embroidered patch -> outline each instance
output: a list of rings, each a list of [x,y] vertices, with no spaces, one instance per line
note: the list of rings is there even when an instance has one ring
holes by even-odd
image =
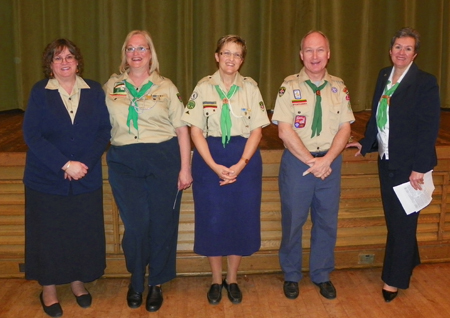
[[[283,96],[286,90],[287,89],[283,86],[281,87],[280,87],[279,91],[278,95],[279,93],[279,97]]]
[[[296,100],[292,100],[292,105],[295,106],[305,105],[307,104],[307,100],[305,99],[294,99]]]
[[[265,106],[263,101],[260,101],[259,104],[262,111],[266,110],[265,109]]]
[[[294,91],[293,89],[294,98],[297,99],[301,99],[301,93],[299,89],[295,89]]]
[[[217,103],[214,101],[204,101],[203,104],[203,108],[217,108]]]
[[[333,93],[337,93],[338,91],[339,90],[335,87],[332,87],[331,90]]]
[[[301,115],[297,115],[295,118],[294,127],[297,128],[304,128],[306,124],[306,117]]]
[[[177,97],[181,103],[183,103],[181,95],[179,93],[175,94],[177,95]]]
[[[190,99],[190,100],[194,100],[198,97],[198,93],[194,91],[191,96]]]
[[[186,107],[189,109],[191,109],[195,108],[195,102],[192,100],[191,100],[187,103]]]
[[[113,93],[109,95],[114,96],[127,96],[126,89],[124,82],[117,82],[116,84],[115,82],[113,89]]]

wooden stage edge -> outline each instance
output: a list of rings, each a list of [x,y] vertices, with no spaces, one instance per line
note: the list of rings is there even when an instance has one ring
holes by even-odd
[[[336,269],[377,267],[382,265],[386,235],[386,230],[380,196],[377,169],[377,154],[370,154],[365,157],[354,157],[355,149],[348,149],[343,152],[343,159],[341,197],[338,219],[338,233],[335,257]],[[24,189],[22,181],[26,150],[21,133],[23,111],[0,112],[0,278],[15,277],[23,277],[24,259]],[[417,235],[423,263],[450,262],[450,131],[450,112],[442,111],[441,127],[437,143],[438,163],[433,174],[435,188],[432,203],[420,213]],[[278,170],[283,147],[277,135],[276,126],[271,125],[264,129],[261,150],[263,161],[263,188],[261,210],[261,231],[262,241],[260,251],[248,257],[244,257],[240,269],[240,274],[279,272],[278,252],[281,236],[280,200],[278,190]],[[181,208],[177,254],[177,274],[183,276],[206,275],[210,273],[209,265],[206,258],[193,253],[194,229],[194,207],[191,189],[183,193]],[[105,159],[103,156],[104,188],[104,209],[107,262],[106,277],[129,277],[120,244],[123,234],[123,226],[108,181],[108,173]],[[352,127],[353,140],[359,140],[362,135],[370,112],[355,113],[356,120]],[[308,271],[311,223],[309,219],[304,227],[303,246],[303,269]]]

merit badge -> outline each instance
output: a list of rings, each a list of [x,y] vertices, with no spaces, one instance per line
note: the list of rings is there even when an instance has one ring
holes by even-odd
[[[304,128],[306,124],[306,118],[305,116],[297,115],[295,118],[294,127],[297,128]]]
[[[279,93],[279,97],[283,96],[286,90],[286,89],[283,85],[281,88],[280,86]]]
[[[176,94],[180,102],[183,102],[182,99],[181,95],[178,93]]]
[[[295,89],[294,91],[293,89],[294,98],[297,99],[301,99],[301,93],[299,89]]]
[[[190,99],[190,100],[194,100],[198,97],[198,93],[194,91],[191,96]]]
[[[195,102],[192,100],[191,100],[187,103],[186,107],[189,109],[191,109],[195,108]]]
[[[339,90],[335,87],[332,87],[331,90],[333,93],[337,93],[338,91]]]

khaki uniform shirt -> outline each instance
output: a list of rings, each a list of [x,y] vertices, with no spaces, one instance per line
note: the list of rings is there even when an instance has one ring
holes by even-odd
[[[314,115],[316,96],[306,82],[309,78],[303,67],[299,74],[288,76],[284,81],[279,90],[272,118],[273,123],[278,124],[279,121],[291,124],[293,129],[297,134],[307,149],[311,152],[320,152],[329,150],[341,124],[347,122],[354,123],[354,116],[351,107],[349,94],[344,82],[340,78],[330,75],[326,72],[324,79],[329,83],[321,90],[322,122],[322,130],[320,134],[311,138],[312,131],[311,127]],[[316,84],[319,87],[323,82]]]
[[[80,98],[80,89],[90,89],[89,85],[79,76],[76,76],[75,84],[70,94],[61,86],[57,79],[54,78],[50,79],[45,87],[47,89],[54,90],[58,90],[62,100],[67,110],[73,124],[77,111]]]
[[[132,97],[125,87],[124,80],[127,80],[130,84],[135,85],[129,77],[127,72],[118,75],[114,73],[103,87],[106,95],[106,104],[110,115],[110,119],[112,127],[111,134],[111,144],[117,146],[139,143],[158,143],[166,141],[176,136],[175,129],[186,125],[181,120],[181,116],[183,112],[183,104],[177,88],[170,80],[154,72],[148,77],[148,81],[144,81],[143,86],[150,81],[154,84],[137,102],[138,124],[138,132],[133,126],[132,121],[129,128],[127,124],[128,110]],[[138,86],[137,91],[142,88]]]
[[[208,76],[199,81],[192,94],[188,103],[185,108],[182,118],[189,126],[195,126],[203,130],[205,138],[209,136],[216,137],[222,136],[220,125],[221,112],[223,103],[214,85],[219,85],[226,94],[225,87],[218,71],[211,76]],[[270,124],[262,97],[256,82],[252,79],[248,77],[244,77],[237,73],[234,84],[239,87],[235,94],[231,97],[229,105],[232,125],[231,130],[231,136],[240,136],[248,138],[251,131],[257,128],[266,126]]]

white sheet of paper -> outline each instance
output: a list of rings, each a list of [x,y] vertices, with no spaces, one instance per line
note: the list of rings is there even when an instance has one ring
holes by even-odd
[[[422,190],[416,190],[411,186],[410,181],[394,187],[393,188],[403,207],[405,211],[408,215],[412,213],[417,212],[429,205],[432,199],[432,194],[435,188],[432,177],[432,169],[430,171],[424,174],[424,183],[422,186]]]

